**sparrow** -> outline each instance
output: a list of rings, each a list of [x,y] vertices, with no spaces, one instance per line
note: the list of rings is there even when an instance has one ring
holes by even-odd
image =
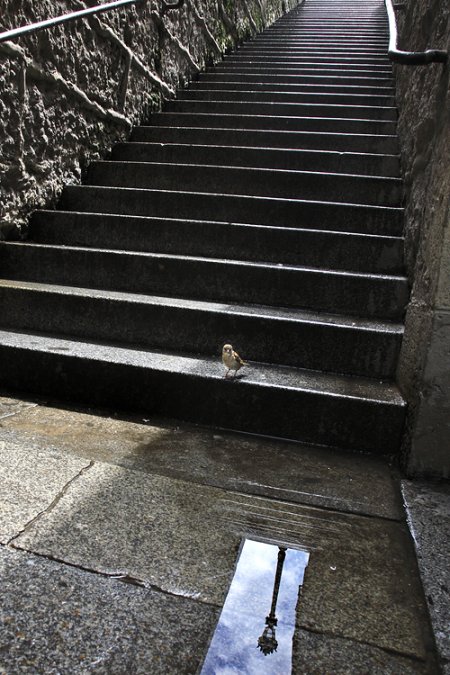
[[[233,348],[231,344],[224,344],[222,351],[222,360],[224,365],[227,369],[224,377],[227,378],[230,370],[235,370],[234,375],[243,366],[247,364],[239,355]]]

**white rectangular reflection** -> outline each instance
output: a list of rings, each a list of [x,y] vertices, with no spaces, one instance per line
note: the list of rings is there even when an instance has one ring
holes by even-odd
[[[201,675],[287,675],[291,672],[292,654],[292,643],[295,625],[295,612],[300,588],[309,557],[307,552],[246,539],[243,544],[233,579],[220,617],[201,671]],[[270,653],[264,654],[262,649],[268,652],[274,648]]]

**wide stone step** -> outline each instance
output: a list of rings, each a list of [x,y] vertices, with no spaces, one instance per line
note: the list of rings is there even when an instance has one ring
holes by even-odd
[[[260,57],[271,59],[272,57],[279,58],[290,63],[295,63],[298,68],[302,71],[311,71],[310,74],[318,71],[325,70],[331,74],[336,71],[350,75],[374,76],[379,75],[383,77],[392,77],[392,64],[381,59],[377,58],[370,58],[364,59],[344,55],[336,57],[332,56],[314,56],[312,57],[301,50],[288,49],[284,52],[280,49],[268,47],[264,49],[256,49],[245,51],[245,57],[254,60],[260,60]],[[200,78],[203,73],[198,73],[196,77]],[[215,72],[210,69],[209,73]]]
[[[295,84],[323,84],[391,86],[393,82],[392,76],[387,73],[366,73],[346,71],[339,74],[336,69],[332,68],[328,71],[324,68],[319,70],[307,68],[303,69],[299,66],[291,65],[279,65],[267,66],[256,64],[217,65],[212,72],[207,70],[204,74],[199,76],[200,81],[210,78],[237,76],[238,80],[253,78],[257,82],[267,82],[271,79],[277,82],[291,82]]]
[[[319,46],[325,51],[344,50],[347,51],[352,50],[363,51],[366,53],[373,50],[385,54],[388,47],[388,41],[384,38],[381,39],[369,36],[366,40],[344,35],[340,36],[329,35],[319,39],[310,34],[304,34],[295,39],[295,48],[298,50],[309,51],[310,49],[313,54]],[[245,53],[241,49],[224,56],[224,61],[239,61]]]
[[[3,277],[7,279],[154,295],[185,297],[194,299],[303,308],[393,320],[402,319],[408,298],[408,285],[405,276],[375,275],[243,261],[235,261],[151,253],[104,250],[22,243],[0,243],[0,261]]]
[[[325,49],[318,47],[314,50],[309,47],[305,47],[297,52],[297,56],[307,56],[313,61],[317,55],[322,59],[339,59],[346,56],[352,57],[356,61],[360,61],[368,63],[373,60],[380,64],[389,65],[389,60],[384,50],[375,50],[347,49],[331,48]],[[225,59],[217,63],[214,67],[215,71],[219,72],[244,69],[251,66],[247,63],[245,58],[234,61],[229,61]],[[281,73],[285,70],[294,67],[275,63],[272,65],[255,61],[252,65],[259,67],[262,71],[267,70],[275,70]],[[298,44],[283,41],[283,45],[289,47]]]
[[[169,112],[184,113],[248,115],[265,116],[313,118],[348,118],[354,120],[372,120],[397,121],[397,110],[392,107],[365,105],[340,104],[331,102],[309,103],[285,102],[271,102],[214,100],[178,99],[165,103],[164,110]]]
[[[338,202],[334,202],[235,195],[213,194],[199,192],[154,190],[95,186],[67,186],[63,191],[60,207],[68,210],[141,216],[192,218],[196,220],[213,220],[274,226],[293,227],[397,236],[402,235],[403,225],[403,209],[394,207],[347,204]]]
[[[203,358],[134,349],[101,343],[78,341],[37,334],[0,331],[0,368],[3,386],[11,391],[22,390],[90,404],[141,411],[150,414],[169,416],[201,424],[352,449],[386,453],[397,452],[404,423],[405,403],[395,387],[377,381],[326,374],[305,370],[252,363],[236,381],[224,378],[219,358]]]
[[[301,46],[295,47],[269,46],[259,45],[251,43],[244,43],[234,53],[236,56],[241,56],[247,58],[270,58],[272,57],[317,64],[320,63],[334,63],[381,66],[389,68],[392,72],[392,63],[386,55],[380,54],[350,54],[340,51],[334,55],[328,48],[326,53],[312,53]],[[231,54],[224,57],[225,60],[231,57],[233,54]]]
[[[336,45],[347,46],[350,51],[352,48],[371,49],[376,48],[380,50],[387,50],[388,41],[389,37],[387,33],[379,36],[377,31],[363,35],[344,33],[338,29],[324,32],[319,26],[316,32],[309,30],[300,31],[280,30],[270,32],[269,30],[262,35],[255,37],[254,43],[260,45],[282,41],[293,45],[305,43],[314,47],[322,45]]]
[[[341,91],[346,87],[352,88],[369,87],[388,87],[392,90],[393,84],[392,75],[372,73],[367,76],[363,73],[349,71],[348,75],[339,73],[339,69],[330,68],[327,75],[322,68],[313,69],[308,66],[302,75],[298,67],[294,72],[287,70],[281,73],[261,72],[255,72],[251,70],[244,72],[235,70],[227,72],[206,72],[199,75],[193,84],[205,82],[232,82],[239,84],[251,82],[253,84],[269,84],[278,88],[287,86],[301,88],[314,86],[325,91],[331,87],[340,87]]]
[[[366,86],[362,87],[354,86],[326,85],[308,84],[304,85],[298,84],[279,84],[274,81],[265,83],[261,82],[250,83],[237,81],[235,76],[218,76],[217,78],[201,79],[191,82],[188,90],[184,90],[185,95],[191,92],[218,90],[232,91],[237,93],[243,91],[250,91],[254,93],[265,93],[270,92],[275,95],[292,94],[315,94],[319,96],[347,94],[349,96],[371,96],[378,98],[393,100],[395,96],[395,91],[393,87],[376,87]]]
[[[375,42],[376,48],[381,52],[387,49],[389,36],[387,32],[382,34],[377,30],[371,31],[367,31],[363,34],[344,30],[338,26],[332,30],[324,30],[323,26],[318,25],[317,33],[312,25],[306,30],[292,30],[292,29],[272,31],[269,30],[255,37],[253,43],[260,44],[275,43],[279,41],[295,44],[297,44],[303,40],[308,43],[308,47],[314,49],[318,47],[323,43],[329,41],[341,40],[341,48],[344,49],[347,44],[350,50],[355,48],[355,42],[358,48],[369,51],[373,49],[370,43]]]
[[[87,289],[72,287],[0,280],[0,306],[1,326],[10,328],[44,332],[82,339],[103,340],[124,344],[206,355],[217,353],[223,343],[232,341],[253,360],[275,364],[387,379],[394,375],[403,329],[401,325],[295,310],[287,310],[266,306],[219,303]]]
[[[277,130],[282,131],[309,131],[314,132],[394,135],[396,131],[396,123],[393,121],[331,117],[313,117],[293,115],[289,116],[265,115],[237,113],[233,114],[207,113],[198,112],[170,112],[154,113],[148,120],[146,124],[160,126],[178,126],[220,128]]]
[[[298,91],[280,91],[267,89],[268,91],[254,90],[250,87],[235,90],[230,82],[229,88],[192,88],[179,91],[178,96],[180,100],[209,101],[231,102],[231,101],[261,104],[271,105],[276,104],[290,104],[337,105],[345,107],[369,108],[378,107],[392,109],[394,102],[394,95],[364,94],[348,92]]]
[[[82,213],[66,211],[41,211],[34,212],[30,225],[30,237],[33,242],[67,246],[101,248],[108,242],[108,248],[121,250],[163,253],[221,259],[226,251],[227,259],[252,261],[361,272],[400,275],[404,270],[403,251],[403,238],[363,234],[254,225],[186,219],[152,218],[93,213]]]
[[[365,153],[346,153],[316,150],[277,149],[264,147],[250,147],[184,144],[136,143],[117,143],[112,150],[112,159],[123,161],[176,163],[186,164],[195,159],[196,164],[205,164],[227,166],[231,161],[234,166],[254,167],[300,171],[317,171],[398,177],[400,171],[398,155],[380,155]]]
[[[305,150],[310,149],[331,151],[398,155],[398,138],[394,135],[352,134],[297,131],[299,132],[223,128],[159,126],[135,126],[130,137],[133,142],[150,142],[163,144],[170,143],[239,146],[249,146]]]
[[[262,67],[271,66],[293,67],[298,68],[300,71],[319,70],[327,72],[331,70],[366,72],[372,72],[384,75],[392,75],[392,67],[388,62],[379,64],[369,63],[362,63],[355,60],[347,61],[328,59],[324,57],[319,60],[315,60],[287,55],[253,55],[255,54],[239,55],[228,55],[224,58],[223,65],[254,65]]]
[[[175,190],[179,187],[192,191],[200,184],[203,192],[215,194],[219,185],[222,194],[246,195],[292,199],[319,199],[323,196],[337,202],[348,200],[356,204],[360,203],[377,205],[400,206],[402,191],[402,182],[399,178],[302,171],[292,171],[280,169],[223,166],[192,164],[177,164],[150,162],[95,161],[91,163],[86,178],[87,184],[96,185],[165,190]]]

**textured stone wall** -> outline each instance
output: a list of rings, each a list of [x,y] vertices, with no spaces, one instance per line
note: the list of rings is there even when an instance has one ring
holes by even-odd
[[[396,66],[397,95],[399,110],[399,129],[406,186],[406,256],[409,276],[412,284],[411,302],[407,313],[405,336],[398,375],[400,384],[409,402],[409,417],[404,449],[409,474],[450,475],[450,235],[449,230],[450,210],[450,100],[449,85],[450,63],[424,66]],[[407,0],[404,12],[397,11],[400,48],[410,50],[439,49],[450,50],[450,4],[441,0]]]
[[[34,208],[55,202],[64,183],[77,182],[90,160],[105,156],[113,143],[126,138],[133,123],[139,123],[152,111],[160,107],[162,98],[172,98],[176,88],[182,85],[207,64],[220,59],[224,51],[270,24],[285,11],[295,6],[299,0],[185,0],[181,9],[169,11],[162,16],[161,7],[155,0],[63,25],[0,45],[0,237],[21,237],[24,233],[27,216]],[[5,30],[98,4],[73,0],[1,0],[0,30]]]

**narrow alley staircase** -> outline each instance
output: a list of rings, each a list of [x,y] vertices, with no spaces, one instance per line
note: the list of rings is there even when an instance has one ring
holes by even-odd
[[[403,272],[402,201],[392,70],[387,54],[387,21],[382,0],[308,0],[203,74],[143,126],[134,129],[130,141],[115,146],[110,160],[93,162],[84,185],[65,187],[58,210],[44,210],[34,213],[27,242],[3,242],[0,246],[0,386],[74,401],[169,416],[197,423],[344,448],[385,453],[398,452],[406,406],[394,382],[409,286]],[[225,379],[219,354],[227,341],[250,363],[234,378]]]

